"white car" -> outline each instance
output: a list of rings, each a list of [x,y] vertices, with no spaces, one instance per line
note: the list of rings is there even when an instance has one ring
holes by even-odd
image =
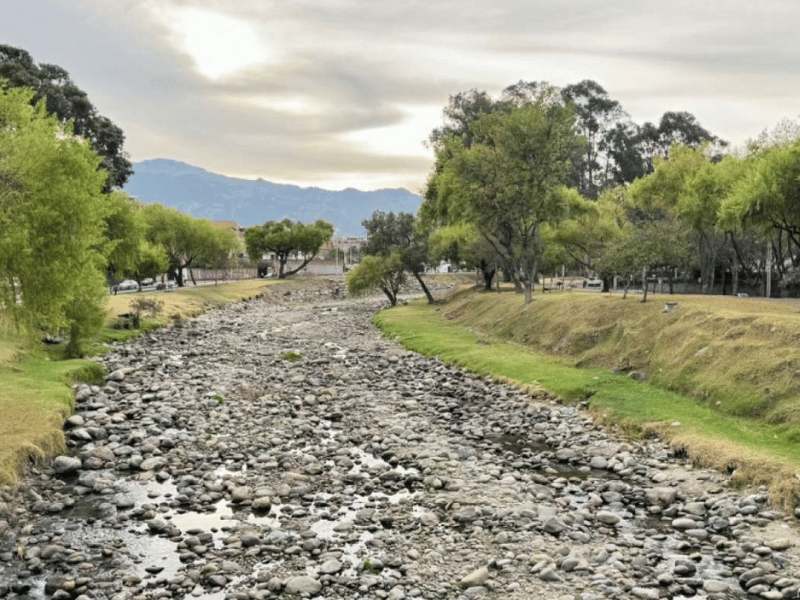
[[[140,289],[139,283],[134,280],[127,279],[114,286],[113,290],[117,291],[138,290]]]
[[[585,288],[588,290],[598,291],[602,291],[603,287],[603,282],[601,279],[593,278],[586,281]]]

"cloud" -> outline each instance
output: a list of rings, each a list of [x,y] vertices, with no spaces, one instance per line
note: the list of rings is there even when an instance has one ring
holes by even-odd
[[[518,80],[545,80],[561,86],[587,79],[598,81],[639,122],[656,120],[667,110],[691,111],[709,131],[738,143],[785,117],[796,117],[800,54],[794,29],[800,20],[800,5],[788,0],[745,1],[678,3],[649,0],[536,0],[374,0],[236,0],[12,0],[0,25],[2,42],[27,49],[37,62],[51,62],[66,68],[101,112],[122,127],[133,160],[163,156],[185,161],[216,172],[343,187],[354,180],[369,188],[393,184],[419,189],[432,165],[432,156],[421,143],[441,121],[441,111],[452,94],[475,88],[495,94]]]

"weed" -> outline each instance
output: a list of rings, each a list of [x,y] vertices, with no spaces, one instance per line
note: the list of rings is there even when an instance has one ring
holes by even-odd
[[[212,398],[219,404],[217,405],[223,405],[224,403],[224,398],[223,396],[219,394],[214,394],[216,395]]]
[[[295,362],[300,360],[303,358],[302,354],[298,353],[294,351],[286,351],[282,356],[283,360],[290,362]]]
[[[84,365],[68,373],[69,379],[75,382],[80,382],[92,385],[102,385],[104,381],[106,370],[100,363],[87,361]]]

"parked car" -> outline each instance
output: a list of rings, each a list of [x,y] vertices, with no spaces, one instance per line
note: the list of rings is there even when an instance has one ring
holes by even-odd
[[[593,278],[585,281],[584,286],[587,290],[602,291],[603,286],[603,282],[601,279]]]
[[[151,286],[156,284],[155,279],[151,278],[146,278],[141,281],[142,286]]]
[[[140,289],[139,283],[134,280],[127,279],[114,286],[115,291],[138,290]]]

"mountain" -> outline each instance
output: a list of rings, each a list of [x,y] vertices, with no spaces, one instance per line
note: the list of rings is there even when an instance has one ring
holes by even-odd
[[[280,220],[286,217],[306,223],[321,218],[333,224],[338,237],[366,235],[360,221],[370,217],[375,210],[417,213],[422,198],[404,189],[385,189],[367,192],[349,188],[338,192],[314,187],[304,188],[292,185],[272,183],[264,180],[246,180],[219,175],[182,162],[164,159],[152,159],[133,164],[134,172],[123,189],[144,203],[158,202],[195,217],[216,220],[235,220],[242,226],[261,224],[269,220]]]

